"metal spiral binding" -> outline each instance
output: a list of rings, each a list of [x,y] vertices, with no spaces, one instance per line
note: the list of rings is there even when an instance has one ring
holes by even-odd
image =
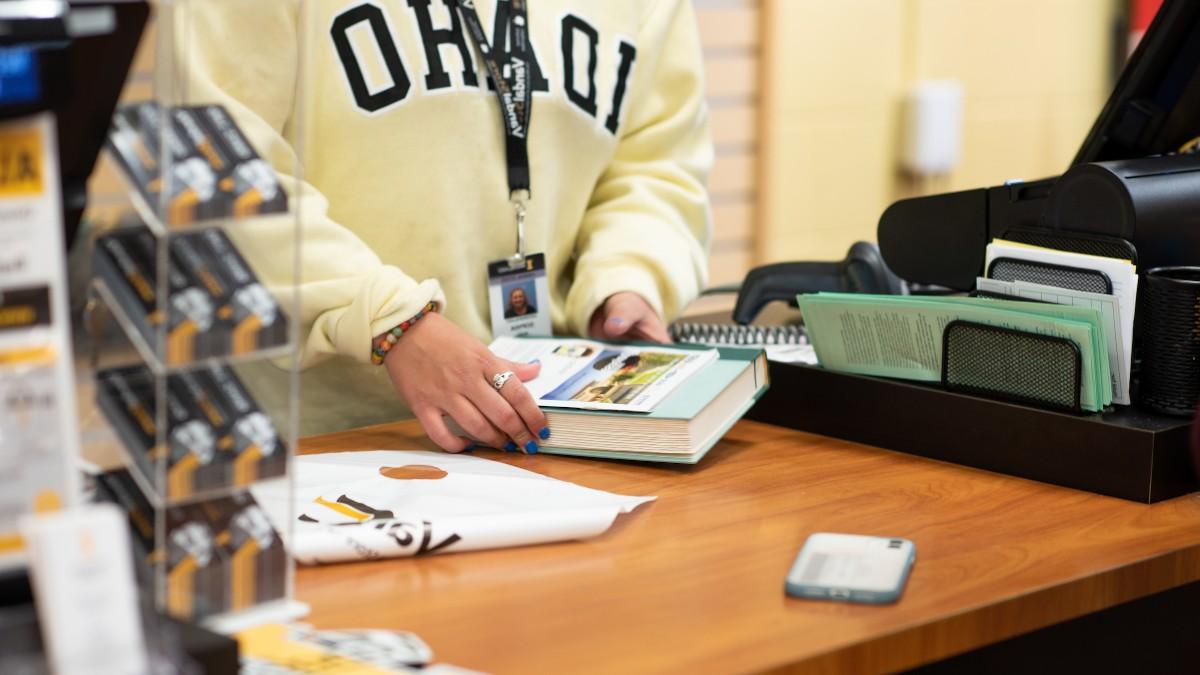
[[[804,345],[810,343],[803,327],[796,325],[774,326],[746,326],[733,324],[692,323],[678,322],[671,325],[670,333],[673,340],[682,343],[714,345],[748,345],[763,346],[786,345]]]

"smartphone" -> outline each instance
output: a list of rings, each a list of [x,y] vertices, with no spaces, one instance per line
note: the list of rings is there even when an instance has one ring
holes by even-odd
[[[873,604],[893,603],[899,599],[915,559],[915,544],[908,539],[832,533],[814,533],[806,541],[796,558],[786,578],[785,586],[787,594],[801,598],[834,600]]]

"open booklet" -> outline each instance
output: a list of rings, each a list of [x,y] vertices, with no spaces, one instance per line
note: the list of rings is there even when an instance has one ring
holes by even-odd
[[[540,406],[626,412],[650,412],[684,381],[720,358],[718,350],[693,350],[608,344],[580,339],[499,337],[490,346],[491,351],[502,358],[519,362],[541,362],[541,372],[537,378],[525,384]]]

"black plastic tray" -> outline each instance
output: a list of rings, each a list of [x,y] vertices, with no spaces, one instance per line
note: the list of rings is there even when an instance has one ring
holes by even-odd
[[[1091,415],[1068,414],[947,391],[938,386],[839,373],[810,366],[770,363],[771,387],[746,418],[809,432],[1144,503],[1152,503],[1195,491],[1198,486],[1189,448],[1191,420],[1144,412],[1132,407],[1118,407],[1117,411]]]

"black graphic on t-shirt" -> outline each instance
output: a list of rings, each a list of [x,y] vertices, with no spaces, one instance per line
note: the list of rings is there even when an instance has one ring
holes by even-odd
[[[357,105],[368,112],[376,112],[405,99],[411,88],[411,83],[382,10],[373,4],[361,4],[336,16],[331,27],[331,34],[338,56],[341,61]],[[365,21],[369,23],[374,38],[392,81],[392,85],[372,94],[370,91],[357,56],[350,42],[349,29]]]
[[[562,20],[562,35],[561,39],[564,77],[563,83],[565,92],[570,101],[593,117],[597,116],[597,107],[596,73],[598,62],[599,32],[584,19],[569,13]],[[575,41],[578,32],[588,41],[589,53],[587,65],[588,90],[586,95],[577,90],[575,84],[576,70]]]
[[[407,100],[413,87],[398,42],[380,5],[365,2],[339,13],[334,19],[330,31],[334,48],[343,68],[355,102],[359,108],[369,113],[375,113]],[[614,84],[611,99],[611,107],[602,118],[598,102],[597,74],[602,46],[607,54],[612,53],[596,27],[578,14],[565,15],[558,24],[563,94],[570,103],[593,118],[600,118],[607,132],[617,135],[638,54],[637,46],[623,40],[617,42]],[[411,45],[410,59],[425,57],[424,91],[431,92],[452,88],[455,84],[443,58],[446,48],[456,49],[462,62],[462,86],[479,89],[480,65],[460,13],[459,0],[393,0],[395,8],[407,5],[416,24],[420,45]],[[501,2],[497,4],[490,47],[500,58],[508,57],[512,48],[512,36],[507,29],[513,18],[510,2]],[[531,43],[529,74],[533,91],[547,93],[552,89]],[[361,60],[381,58],[391,81],[381,88],[377,82],[373,92]],[[367,24],[378,51],[372,49],[356,52],[350,34],[363,23]],[[447,9],[449,24],[435,25],[434,2]],[[490,90],[495,88],[490,76],[484,75]]]
[[[606,121],[605,126],[611,133],[616,134],[619,126],[621,112],[627,90],[628,81],[637,53],[636,46],[622,40],[619,47],[621,62],[619,67],[617,83],[613,95],[612,109]]]
[[[425,78],[426,89],[432,91],[449,88],[453,85],[441,59],[440,47],[449,45],[456,46],[463,64],[462,76],[464,85],[471,87],[478,87],[478,80],[475,65],[455,2],[446,0],[441,0],[443,5],[447,6],[451,20],[450,28],[434,28],[430,8],[433,0],[407,0],[407,4],[412,10],[416,18],[421,37],[427,64],[427,74]]]

